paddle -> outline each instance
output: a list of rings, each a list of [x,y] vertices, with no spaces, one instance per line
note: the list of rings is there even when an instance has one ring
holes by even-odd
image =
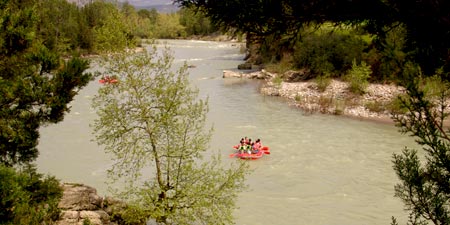
[[[270,154],[270,150],[268,146],[262,146],[261,149],[261,151],[265,152],[263,153],[266,154]]]

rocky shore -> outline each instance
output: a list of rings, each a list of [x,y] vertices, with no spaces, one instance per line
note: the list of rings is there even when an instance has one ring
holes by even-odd
[[[61,210],[60,219],[54,224],[59,225],[83,225],[87,224],[94,225],[116,225],[120,219],[120,211],[125,205],[121,202],[108,197],[104,198],[98,195],[96,189],[82,184],[76,184],[64,183],[62,185],[63,191],[63,195],[57,207]]]
[[[306,75],[296,71],[289,71],[285,73],[282,80],[276,80],[277,74],[271,73],[264,70],[247,73],[231,71],[226,71],[223,71],[223,78],[232,78],[263,79],[267,82],[260,89],[261,94],[272,96],[279,96],[288,99],[289,104],[299,108],[306,112],[312,113],[316,112],[340,115],[372,120],[391,122],[391,114],[387,108],[399,94],[405,93],[405,88],[387,84],[370,84],[363,95],[356,95],[349,91],[347,83],[336,79],[332,80],[324,91],[320,91],[316,82],[309,80]]]

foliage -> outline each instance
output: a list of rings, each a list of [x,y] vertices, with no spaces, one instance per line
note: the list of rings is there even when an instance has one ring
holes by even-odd
[[[408,98],[400,99],[407,111],[406,114],[395,114],[394,119],[403,133],[407,133],[416,138],[416,142],[422,147],[423,152],[413,149],[405,148],[401,154],[394,154],[393,159],[394,169],[401,182],[395,186],[395,196],[401,199],[409,213],[409,224],[424,224],[429,221],[435,224],[450,224],[450,210],[449,206],[450,198],[450,140],[449,136],[450,130],[444,127],[444,121],[448,116],[448,112],[446,112],[447,102],[450,96],[449,90],[450,84],[445,82],[447,88],[441,89],[435,100],[428,98],[422,88],[420,88],[420,81],[413,79],[408,79],[406,82]],[[393,224],[397,223],[393,219]]]
[[[103,4],[101,10],[102,11],[101,15],[104,15],[101,22],[98,26],[93,27],[94,41],[94,51],[104,52],[113,51],[118,51],[123,49],[134,45],[127,40],[127,34],[126,25],[124,22],[124,16],[120,13],[118,8],[112,4]]]
[[[374,101],[369,101],[364,104],[365,108],[366,108],[370,111],[375,112],[382,112],[386,110],[386,105],[380,102]]]
[[[51,50],[35,39],[37,31],[36,16],[36,6],[33,1],[21,1],[20,5],[11,0],[1,5],[0,32],[0,131],[0,163],[11,166],[17,164],[30,163],[37,157],[38,153],[36,148],[39,135],[39,127],[46,124],[60,122],[63,118],[65,112],[69,111],[68,105],[79,90],[87,84],[92,74],[84,73],[88,66],[87,61],[77,58],[73,58],[62,62],[57,52]]]
[[[43,44],[48,48],[60,52],[69,52],[80,45],[79,35],[80,33],[78,8],[73,4],[68,3],[70,2],[59,0],[46,0],[38,2],[40,10],[36,10],[39,18],[39,28],[37,34],[39,38],[43,40]]]
[[[59,185],[59,182],[53,177],[43,177],[43,175],[36,172],[36,169],[32,166],[20,171],[16,171],[12,168],[0,165],[0,223],[5,225],[10,224],[32,225],[37,224],[49,224],[58,218],[60,212],[57,206],[62,194],[62,190]]]
[[[391,81],[398,82],[401,80],[402,70],[403,66],[407,63],[407,57],[408,55],[405,48],[406,39],[406,30],[403,24],[398,24],[395,26],[391,26],[383,28],[383,34],[377,35],[372,43],[373,48],[369,52],[366,58],[368,62],[371,66],[373,71],[372,76],[373,80],[384,81]]]
[[[158,38],[171,39],[185,37],[186,35],[184,28],[180,23],[180,15],[176,13],[172,13],[168,14],[159,14],[157,20],[157,25],[156,34],[155,34]]]
[[[358,61],[362,60],[362,52],[367,47],[367,43],[360,38],[359,36],[334,32],[315,32],[304,36],[296,43],[294,57],[295,66],[298,68],[306,68],[310,69],[312,73],[317,75],[326,74],[334,75],[345,74],[347,70],[352,67],[352,60],[356,59]]]
[[[345,77],[344,77],[347,82],[349,82],[349,87],[350,91],[356,94],[364,94],[369,83],[368,80],[370,76],[371,72],[370,66],[368,65],[363,61],[362,60],[361,65],[357,65],[356,60],[355,61],[354,59],[352,68]]]
[[[442,94],[447,92],[449,88],[448,82],[444,81],[441,77],[443,75],[439,74],[441,75],[436,74],[436,75],[430,77],[426,77],[423,79],[423,83],[421,86],[421,90],[423,90],[425,96],[428,100],[432,101],[440,98]]]
[[[295,35],[288,35],[272,34],[266,36],[263,38],[259,38],[261,42],[259,49],[259,54],[262,59],[263,63],[275,64],[280,63],[284,66],[290,66],[284,71],[286,71],[295,67],[295,64],[293,60],[294,44],[297,39]],[[251,46],[253,44],[251,39],[247,39],[247,45]],[[301,31],[298,32],[301,33]]]
[[[280,74],[282,75],[293,67],[292,64],[293,64],[292,61],[293,60],[291,56],[287,55],[285,55],[280,61],[272,63],[267,64],[265,67],[268,71]]]
[[[106,64],[108,74],[118,77],[119,83],[103,86],[94,100],[93,104],[99,116],[93,125],[97,141],[109,153],[114,157],[114,164],[109,172],[109,176],[113,181],[128,184],[119,196],[126,199],[131,206],[129,212],[133,214],[123,218],[131,218],[133,222],[146,220],[152,217],[157,223],[168,224],[189,224],[193,223],[216,224],[232,223],[232,214],[237,195],[244,187],[244,177],[248,170],[247,164],[243,163],[226,169],[222,169],[220,155],[212,156],[210,160],[202,160],[203,156],[211,154],[207,150],[211,132],[204,129],[208,106],[207,101],[198,99],[198,90],[192,88],[189,82],[186,65],[174,73],[171,67],[173,59],[167,50],[158,56],[155,49],[138,54],[123,53],[112,56]]]
[[[212,0],[208,1],[200,0],[174,0],[182,6],[191,7],[195,6],[211,18],[213,22],[229,29],[235,29],[240,32],[248,34],[255,34],[263,38],[276,34],[279,38],[285,35],[291,36],[308,24],[320,24],[328,23],[339,24],[364,25],[366,31],[370,34],[382,37],[387,32],[393,28],[400,26],[405,26],[403,50],[404,56],[395,49],[389,49],[387,53],[397,53],[390,59],[400,59],[405,56],[407,60],[421,65],[425,75],[432,75],[437,68],[443,68],[446,72],[450,71],[450,59],[449,55],[450,41],[450,23],[448,19],[450,12],[450,2],[446,0],[426,0],[413,2],[398,0],[362,0],[344,1],[328,0],[320,1],[292,0],[270,1],[248,0],[234,0],[228,1]],[[395,61],[388,60],[384,63],[388,71],[396,72],[397,68],[390,67]],[[376,73],[377,76],[383,74]]]
[[[196,35],[202,35],[202,36],[211,34],[219,30],[211,23],[209,18],[206,17],[202,11],[195,11],[194,9],[188,8],[182,8],[178,13],[180,14],[180,18],[179,21],[180,25],[184,26],[187,36]]]
[[[283,80],[283,79],[280,75],[276,75],[271,81],[273,81],[271,82],[277,86],[280,86],[282,84]]]
[[[332,80],[329,74],[325,73],[327,74],[324,74],[320,75],[315,78],[315,82],[317,85],[319,91],[324,92],[326,89],[330,84]]]

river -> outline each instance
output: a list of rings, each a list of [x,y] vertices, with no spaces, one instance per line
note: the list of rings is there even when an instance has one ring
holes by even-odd
[[[239,45],[234,43],[178,40],[165,40],[164,44],[170,46],[175,56],[174,66],[180,66],[184,61],[196,67],[189,69],[191,80],[199,88],[201,97],[209,97],[210,111],[208,115],[208,123],[214,125],[214,134],[210,145],[212,151],[220,151],[224,156],[224,161],[239,160],[227,157],[232,151],[231,146],[237,144],[241,137],[261,138],[263,145],[270,146],[271,154],[250,162],[253,172],[248,178],[249,190],[240,194],[237,204],[239,208],[235,212],[236,224],[261,225],[275,224],[280,225],[302,224],[315,225],[362,225],[389,224],[392,216],[396,216],[402,222],[405,218],[402,204],[399,199],[393,197],[397,179],[392,168],[392,154],[401,152],[404,146],[414,146],[413,140],[408,136],[400,134],[397,128],[390,124],[384,124],[330,115],[308,114],[289,106],[281,98],[264,96],[258,93],[260,82],[252,80],[230,79],[222,79],[222,70],[234,70],[243,58]],[[71,104],[71,111],[61,123],[42,128],[39,146],[40,154],[37,163],[40,172],[49,173],[66,182],[83,183],[97,188],[100,194],[107,194],[106,171],[111,164],[109,158],[94,141],[90,125],[96,116],[91,106],[91,101],[100,85],[97,81],[93,81],[79,93]]]

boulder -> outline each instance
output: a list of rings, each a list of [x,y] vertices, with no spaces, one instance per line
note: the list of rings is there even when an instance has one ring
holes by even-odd
[[[293,70],[289,70],[283,74],[284,81],[289,82],[295,82],[304,81],[308,80],[312,78],[312,75],[309,71],[305,70],[295,71]]]
[[[95,210],[101,208],[102,204],[103,198],[97,195],[96,189],[85,185],[75,184],[69,184],[65,183],[67,184],[63,184],[63,196],[61,200],[58,205],[59,208],[63,210]]]
[[[60,216],[60,220],[56,223],[59,225],[65,225],[74,224],[78,223],[80,216],[80,215],[79,211],[68,210],[66,211],[62,211]]]
[[[87,219],[91,222],[92,225],[97,225],[110,224],[110,218],[108,214],[104,211],[103,210],[100,210],[96,211],[81,211],[80,214],[80,220],[83,221]]]
[[[242,73],[238,72],[236,72],[228,70],[224,70],[223,73],[223,78],[242,78]]]
[[[87,221],[94,225],[112,225],[117,223],[112,222],[110,216],[107,211],[114,215],[115,212],[113,207],[117,203],[123,207],[124,204],[119,201],[108,198],[106,202],[102,197],[98,196],[95,188],[80,184],[70,184],[66,183],[62,185],[63,191],[63,195],[58,205],[61,210],[60,219],[54,224],[59,225],[83,225]]]
[[[244,64],[239,64],[238,67],[239,70],[251,70],[252,68],[252,64],[250,63],[242,63]]]

